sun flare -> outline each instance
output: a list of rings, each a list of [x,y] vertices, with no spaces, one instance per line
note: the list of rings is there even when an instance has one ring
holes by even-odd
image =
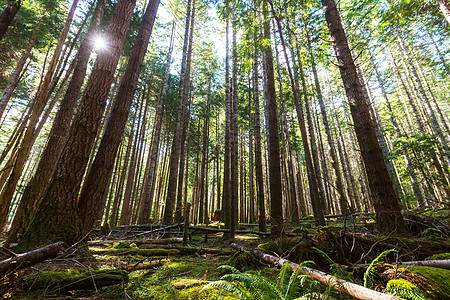
[[[108,48],[107,43],[107,42],[104,37],[100,36],[96,36],[94,40],[94,49],[97,51],[102,51]]]

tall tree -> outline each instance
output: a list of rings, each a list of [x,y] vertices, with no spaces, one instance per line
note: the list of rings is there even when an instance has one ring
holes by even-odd
[[[21,199],[8,237],[8,241],[14,239],[23,233],[31,220],[30,216],[38,206],[42,198],[42,194],[45,190],[68,136],[70,125],[75,109],[77,99],[86,74],[89,58],[94,46],[93,41],[97,34],[104,11],[105,7],[105,0],[99,0],[96,7],[89,27],[85,38],[81,44],[76,56],[77,63],[67,88],[66,93],[61,101],[49,135],[46,147],[42,154],[34,176],[27,185]]]
[[[373,122],[370,117],[370,113],[365,101],[361,83],[359,80],[356,68],[340,18],[340,16],[335,4],[334,0],[321,0],[329,30],[333,47],[336,55],[341,76],[350,106],[351,113],[357,138],[364,163],[375,210],[376,214],[377,227],[379,234],[394,234],[398,235],[407,234],[407,230],[396,195],[385,164],[380,146],[377,139]]]
[[[271,47],[271,39],[270,20],[267,12],[268,10],[267,0],[263,0],[263,7],[264,14],[263,25],[263,29],[265,44],[263,51],[263,67],[265,75],[264,92],[266,99],[266,110],[268,122],[268,143],[269,175],[271,214],[271,235],[275,237],[280,237],[283,232],[282,197],[281,175],[280,164],[280,148],[278,128],[277,102],[275,86],[273,59],[273,55]]]
[[[68,140],[65,145],[48,188],[44,196],[46,201],[41,203],[36,215],[27,230],[23,238],[19,243],[19,249],[25,249],[61,240],[71,245],[77,242],[81,237],[81,229],[77,211],[77,202],[78,194],[83,177],[96,136],[100,126],[107,98],[124,43],[135,5],[136,0],[120,0],[116,5],[109,25],[105,35],[107,40],[108,50],[99,54],[96,61],[71,126]]]

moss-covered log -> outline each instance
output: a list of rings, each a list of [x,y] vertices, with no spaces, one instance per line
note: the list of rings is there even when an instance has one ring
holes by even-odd
[[[154,256],[167,256],[177,254],[181,251],[174,249],[146,249],[128,248],[112,249],[114,248],[102,249],[90,248],[90,250],[93,254],[100,255],[115,255],[119,256],[128,255]]]
[[[93,270],[85,271],[80,273],[78,270],[72,269],[58,272],[50,271],[45,271],[35,274],[24,276],[24,286],[27,290],[31,289],[35,290],[44,289],[48,291],[66,291],[73,290],[96,289],[101,287],[124,283],[128,282],[128,276],[126,271],[117,269],[105,270]]]
[[[25,253],[19,254],[14,257],[4,260],[0,262],[0,278],[9,273],[10,272],[25,268],[31,266],[48,259],[56,257],[64,249],[63,242],[57,242]]]
[[[313,279],[318,281],[325,285],[330,286],[334,289],[338,290],[341,293],[349,295],[357,299],[368,300],[401,300],[401,298],[375,291],[339,278],[311,268],[302,266],[302,267],[288,260],[270,255],[254,249],[248,249],[236,243],[232,243],[231,246],[238,250],[251,252],[257,257],[269,263],[279,267],[283,266],[285,264],[289,264],[293,270],[301,268],[302,273],[308,275]]]

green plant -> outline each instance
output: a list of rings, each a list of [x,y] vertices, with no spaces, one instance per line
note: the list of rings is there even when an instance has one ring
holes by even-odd
[[[349,275],[347,271],[335,263],[325,252],[318,248],[314,247],[311,248],[316,251],[329,265],[330,271],[332,274],[336,276],[344,279],[348,279],[349,277]]]
[[[255,271],[251,270],[245,272],[241,272],[232,266],[224,265],[219,267],[232,273],[222,276],[220,280],[209,283],[202,289],[206,289],[214,287],[226,290],[243,299],[266,299],[285,300],[296,299],[303,295],[311,295],[318,292],[320,288],[320,283],[312,279],[307,275],[301,274],[301,267],[307,263],[312,263],[309,261],[304,263],[292,272],[290,264],[286,264],[281,268],[280,273],[276,282],[270,280]]]
[[[396,279],[394,280],[390,280],[387,285],[386,287],[387,293],[392,294],[394,294],[401,297],[405,299],[416,300],[426,300],[427,298],[422,294],[417,286],[404,279]]]
[[[375,258],[370,264],[364,274],[364,287],[371,287],[372,283],[373,276],[374,274],[373,270],[376,265],[383,261],[386,256],[391,252],[396,251],[395,249],[389,249],[384,251]]]

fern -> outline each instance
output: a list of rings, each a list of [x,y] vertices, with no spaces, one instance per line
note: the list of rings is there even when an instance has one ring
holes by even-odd
[[[412,300],[427,300],[427,299],[421,292],[417,291],[411,290],[397,286],[393,285],[395,286],[392,286],[388,287],[387,292],[390,294],[395,294],[395,295],[405,299]]]
[[[301,274],[301,266],[312,263],[309,261],[303,263],[292,272],[290,265],[284,265],[280,271],[277,281],[272,281],[266,278],[256,271],[251,271],[241,272],[233,267],[224,265],[219,268],[232,272],[225,275],[219,280],[206,285],[203,289],[215,287],[228,291],[243,299],[256,300],[264,299],[271,300],[288,300],[297,299],[302,293],[306,298],[303,299],[310,299],[314,294],[314,299],[317,299],[317,294],[320,290],[320,283],[314,280],[312,280],[310,276]]]
[[[371,263],[367,269],[364,274],[364,287],[371,287],[372,283],[373,275],[374,275],[373,268],[378,264],[382,262],[387,255],[388,254],[391,252],[396,251],[395,249],[389,249],[384,251],[375,258]]]
[[[330,271],[332,274],[337,276],[341,278],[347,278],[348,276],[348,272],[347,272],[342,268],[337,265],[325,252],[318,248],[314,247],[312,247],[312,249],[319,253],[329,265],[330,269]]]

